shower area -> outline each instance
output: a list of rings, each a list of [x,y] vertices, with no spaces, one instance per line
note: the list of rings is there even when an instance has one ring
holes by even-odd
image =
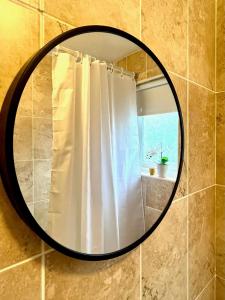
[[[15,156],[16,169],[23,195],[31,212],[39,222],[41,226],[68,247],[76,248],[79,243],[81,248],[94,252],[101,252],[105,246],[101,242],[103,234],[109,248],[103,251],[111,252],[117,243],[118,248],[124,247],[148,230],[158,218],[167,203],[173,189],[176,178],[179,157],[179,129],[177,109],[168,84],[160,70],[143,50],[129,49],[129,54],[112,61],[108,61],[74,50],[67,44],[56,48],[44,58],[35,70],[25,88],[17,116],[14,137],[15,149],[19,149]],[[162,178],[158,175],[155,165],[161,151],[165,151],[171,161],[167,177]],[[95,237],[96,243],[78,240],[76,236],[71,240],[74,227]],[[166,141],[166,131],[168,124],[174,128],[174,135],[169,137],[172,147],[166,144],[162,150],[162,140]],[[108,228],[104,225],[104,232],[95,231],[81,218],[90,219],[95,228],[100,228],[110,220]],[[107,176],[110,172],[116,175],[116,190]],[[156,123],[161,125],[153,129],[161,140],[147,134]],[[81,201],[70,201],[75,193]],[[162,107],[158,99],[168,99]],[[111,143],[115,149],[113,155],[110,149]],[[75,150],[72,158],[70,150],[72,146]],[[95,94],[87,93],[95,87]],[[94,167],[87,165],[91,159]],[[60,195],[64,196],[64,201],[60,201]],[[129,221],[131,217],[133,221],[133,228]],[[126,228],[131,229],[128,237]],[[88,126],[91,119],[94,126]],[[116,167],[112,160],[112,155],[116,162]],[[124,152],[122,145],[129,150]],[[161,118],[156,116],[166,116],[165,120]],[[104,211],[104,218],[99,212]],[[125,200],[117,202],[117,198]],[[91,107],[93,100],[96,105]],[[150,175],[150,169],[155,171]],[[152,105],[148,105],[150,98]],[[109,128],[113,128],[112,135]],[[65,131],[70,135],[63,135]],[[147,157],[151,151],[151,158]],[[74,210],[78,214],[74,217]],[[82,145],[81,150],[77,145]],[[72,213],[73,217],[68,217]]]

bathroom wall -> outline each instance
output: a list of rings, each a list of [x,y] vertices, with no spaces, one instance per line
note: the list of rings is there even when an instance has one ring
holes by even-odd
[[[174,201],[167,215],[155,232],[140,246],[133,252],[120,258],[104,262],[84,262],[68,258],[50,249],[33,233],[20,220],[9,203],[2,186],[0,190],[0,299],[131,299],[214,299],[217,291],[217,299],[223,299],[224,286],[224,274],[219,273],[221,255],[217,256],[217,282],[215,286],[215,250],[223,239],[222,230],[217,230],[217,246],[215,242],[215,195],[217,195],[217,205],[223,205],[224,182],[216,184],[216,158],[219,154],[215,120],[221,119],[218,108],[220,103],[222,112],[222,94],[215,91],[224,91],[224,70],[221,63],[224,59],[222,32],[223,27],[223,1],[183,0],[160,1],[152,0],[79,1],[75,0],[30,0],[18,1],[0,0],[0,30],[1,50],[0,73],[0,98],[1,104],[9,85],[19,68],[30,56],[54,36],[73,27],[90,24],[105,24],[126,30],[146,43],[162,62],[173,80],[181,103],[185,126],[186,147],[185,162],[180,185]],[[217,228],[222,228],[221,208],[217,210],[217,217],[221,222],[216,222]],[[217,121],[217,134],[223,125]]]
[[[148,79],[155,76],[161,75],[162,73],[161,71],[152,59],[142,50],[140,50],[120,59],[120,60],[116,62],[116,65],[125,69],[126,70],[137,73],[136,74],[136,79],[138,83],[142,80]]]
[[[217,19],[217,37],[216,42],[217,46],[216,59],[216,80],[215,84],[216,96],[216,276],[216,287],[217,299],[225,299],[225,1],[218,0]]]
[[[40,224],[43,228],[47,228],[47,215],[50,191],[51,171],[51,157],[52,129],[52,81],[51,77],[52,63],[52,57],[48,54],[36,68],[26,85],[20,101],[15,123],[14,140],[14,152],[16,172],[21,190],[28,206],[32,214],[38,219]]]
[[[142,175],[142,190],[144,207],[145,225],[145,230],[147,230],[154,224],[161,214],[166,205],[174,187],[174,180],[169,179],[165,178],[155,177],[157,176]]]

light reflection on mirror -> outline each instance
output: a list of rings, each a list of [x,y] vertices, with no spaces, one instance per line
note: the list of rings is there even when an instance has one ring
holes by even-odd
[[[88,254],[100,254],[112,252],[126,247],[141,237],[154,224],[169,201],[177,176],[180,155],[179,118],[175,101],[170,88],[160,69],[152,59],[138,46],[124,38],[113,34],[97,32],[84,34],[71,38],[54,48],[38,65],[26,85],[18,108],[14,133],[14,157],[17,176],[23,196],[30,211],[39,224],[54,240],[71,249]]]

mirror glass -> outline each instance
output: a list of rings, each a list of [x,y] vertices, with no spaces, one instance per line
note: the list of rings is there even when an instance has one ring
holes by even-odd
[[[33,217],[51,238],[69,249],[88,254],[101,254],[113,252],[128,246],[137,240],[152,227],[168,203],[176,181],[180,157],[180,139],[179,116],[175,100],[169,84],[157,64],[140,48],[129,40],[115,34],[100,32],[92,32],[75,36],[63,42],[49,52],[37,66],[27,82],[18,107],[14,130],[14,159],[17,177],[23,197]]]

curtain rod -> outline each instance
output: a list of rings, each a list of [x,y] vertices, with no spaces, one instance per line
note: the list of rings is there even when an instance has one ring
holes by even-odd
[[[137,92],[148,89],[150,89],[165,85],[168,85],[168,82],[166,78],[162,75],[158,76],[156,76],[148,79],[143,82],[137,84]]]
[[[121,74],[121,76],[125,76],[124,75],[132,77],[134,80],[136,77],[136,76],[135,72],[132,72],[128,71],[121,67],[117,66],[112,63],[109,63],[105,61],[101,61],[100,59],[100,63],[106,63],[107,67],[107,70],[114,72],[114,71]],[[56,46],[52,52],[52,53],[56,55],[60,52],[65,53],[65,52],[73,56],[74,56],[82,61],[83,56],[84,56],[80,51],[72,50],[68,48],[61,46]],[[90,56],[93,63],[96,60],[98,59],[95,57]]]

